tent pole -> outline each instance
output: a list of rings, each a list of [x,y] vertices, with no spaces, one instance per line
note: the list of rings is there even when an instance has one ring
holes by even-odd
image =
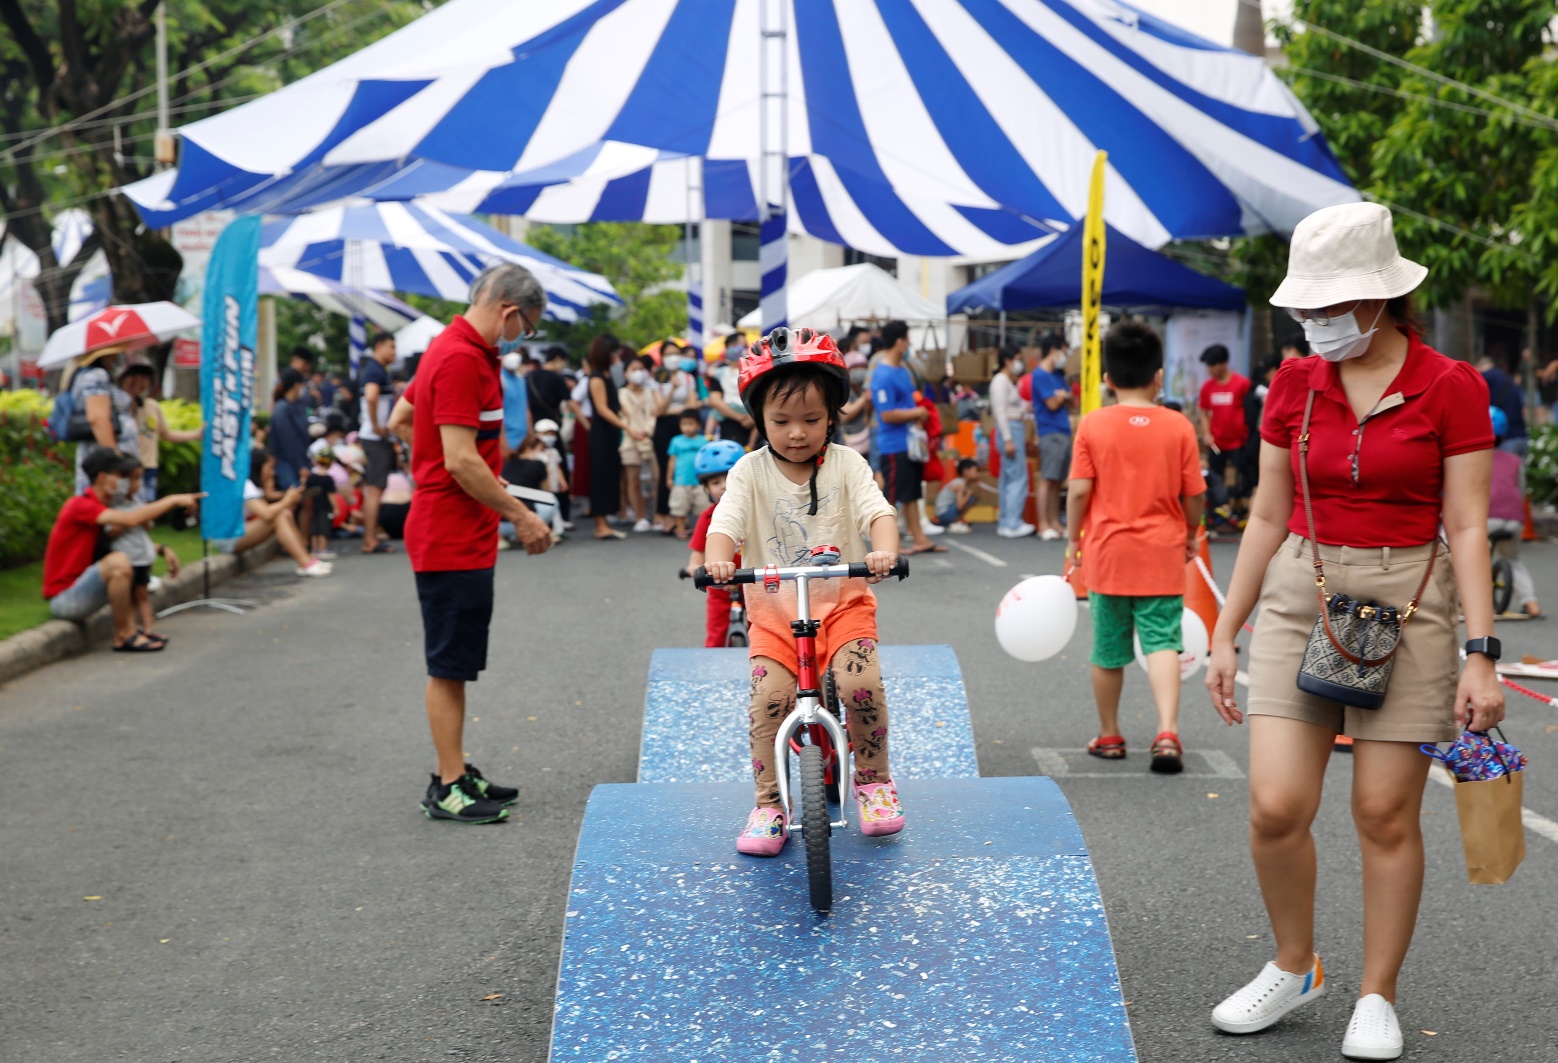
[[[998,346],[1004,347],[1006,343],[1006,311],[1002,309],[999,314]]]

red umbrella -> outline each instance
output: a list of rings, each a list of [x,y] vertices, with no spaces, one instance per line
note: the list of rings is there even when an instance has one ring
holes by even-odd
[[[121,350],[134,350],[166,342],[179,333],[198,328],[201,321],[173,302],[161,301],[141,304],[111,305],[96,313],[62,327],[50,336],[38,364],[41,369],[64,364],[74,357],[111,347]]]

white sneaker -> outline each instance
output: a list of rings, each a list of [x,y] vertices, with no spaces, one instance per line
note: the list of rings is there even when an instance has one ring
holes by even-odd
[[[651,531],[651,523],[646,519],[639,519],[634,525],[632,530],[636,533],[645,533]]]
[[[937,536],[945,533],[946,529],[942,526],[928,521],[922,524],[922,530],[929,536]]]
[[[308,566],[298,567],[295,571],[298,576],[314,578],[320,578],[330,576],[334,568],[329,562],[314,560]]]
[[[955,522],[947,526],[947,531],[954,534],[967,534],[971,532],[971,527],[967,524],[963,522]]]
[[[147,586],[148,593],[155,593],[159,591],[163,585],[163,581],[158,576],[150,576]]]
[[[1034,525],[1024,522],[1013,528],[997,528],[997,535],[1006,538],[1021,538],[1035,534],[1036,529]]]
[[[1040,535],[1041,540],[1046,541],[1056,541],[1062,539],[1062,533],[1052,528],[1044,530]]]
[[[1403,1054],[1403,1039],[1393,1006],[1378,994],[1368,994],[1357,1001],[1342,1044],[1343,1057],[1356,1060],[1395,1060]]]
[[[1268,962],[1256,978],[1218,1005],[1212,1013],[1212,1023],[1219,1029],[1231,1034],[1247,1034],[1266,1029],[1292,1010],[1324,994],[1325,988],[1323,968],[1317,955],[1313,968],[1305,974],[1293,974],[1281,970],[1272,962]]]

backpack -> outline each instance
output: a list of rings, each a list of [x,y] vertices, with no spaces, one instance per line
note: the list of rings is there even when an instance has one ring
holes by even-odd
[[[46,427],[51,437],[58,442],[88,442],[94,440],[95,436],[88,420],[84,409],[79,409],[73,391],[67,388],[55,397],[53,406]]]

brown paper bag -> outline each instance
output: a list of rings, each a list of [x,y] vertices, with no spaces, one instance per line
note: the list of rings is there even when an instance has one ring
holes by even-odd
[[[1469,879],[1471,884],[1502,884],[1508,881],[1525,856],[1525,841],[1522,817],[1523,789],[1523,772],[1515,772],[1505,776],[1481,781],[1457,782],[1454,789]]]

